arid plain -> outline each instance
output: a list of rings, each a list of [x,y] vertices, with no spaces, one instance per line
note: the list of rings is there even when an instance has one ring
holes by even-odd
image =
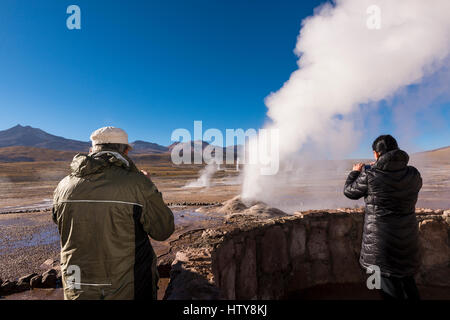
[[[69,163],[75,152],[65,151],[46,151],[37,149],[33,151],[33,161],[20,161],[0,162],[0,253],[0,279],[17,280],[18,277],[34,272],[43,272],[42,265],[49,258],[58,259],[59,241],[57,230],[51,219],[52,193],[59,180],[69,173]],[[132,157],[139,168],[149,172],[153,180],[174,212],[176,223],[176,233],[166,242],[153,242],[157,255],[161,256],[168,252],[172,241],[188,231],[222,224],[225,216],[210,210],[206,211],[196,210],[200,207],[212,206],[230,199],[241,193],[241,177],[235,166],[223,167],[214,174],[209,187],[185,188],[186,184],[196,180],[203,165],[173,165],[170,160],[170,154],[136,155]],[[293,211],[302,211],[310,209],[327,209],[362,206],[363,201],[353,202],[345,199],[342,194],[343,184],[354,160],[324,162],[320,166],[325,174],[315,175],[305,174],[300,181],[287,186],[278,192],[285,194],[285,204],[300,203]],[[410,164],[418,167],[422,174],[424,184],[420,194],[417,208],[446,209],[450,208],[450,147],[438,150],[412,155]],[[0,149],[0,156],[23,153],[30,154],[30,148],[13,147]],[[48,160],[59,156],[59,161]]]

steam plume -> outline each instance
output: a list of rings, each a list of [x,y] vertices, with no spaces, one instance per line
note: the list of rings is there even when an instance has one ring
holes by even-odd
[[[200,175],[198,179],[185,185],[185,188],[209,187],[211,186],[211,181],[215,173],[216,171],[217,173],[218,168],[217,164],[214,162],[207,165],[206,166],[206,167],[201,170],[200,171]]]
[[[315,10],[315,15],[304,20],[297,41],[295,53],[298,57],[298,70],[294,71],[281,89],[266,98],[269,121],[266,128],[279,128],[280,138],[279,144],[280,172],[275,176],[260,176],[258,166],[250,165],[245,167],[242,197],[268,201],[276,187],[288,184],[291,174],[287,172],[297,167],[299,154],[313,158],[317,156],[341,157],[354,149],[360,136],[355,117],[362,105],[375,106],[382,100],[392,97],[407,86],[420,83],[424,77],[429,77],[438,71],[448,67],[450,48],[450,0],[339,0],[332,4],[328,3]],[[380,29],[370,29],[366,22],[370,17],[366,10],[373,5],[380,9]]]

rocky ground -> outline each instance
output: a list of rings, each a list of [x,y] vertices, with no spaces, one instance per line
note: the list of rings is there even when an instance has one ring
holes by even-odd
[[[55,293],[49,293],[41,288],[55,288],[54,280],[47,280],[46,274],[55,275],[55,280],[58,284],[60,279],[58,263],[60,250],[59,237],[56,225],[52,221],[50,211],[40,211],[36,212],[26,212],[6,214],[0,214],[0,288],[3,293],[9,293],[20,292],[31,287],[39,289],[34,296],[27,293],[20,293],[14,297],[21,299],[31,299],[36,296],[47,298],[55,297]],[[172,208],[175,216],[176,230],[168,240],[161,242],[151,240],[157,256],[165,256],[171,248],[171,242],[177,239],[182,234],[198,228],[211,228],[223,222],[223,214],[211,212],[196,212],[197,206],[188,206],[178,205]],[[30,279],[40,275],[39,281],[30,284]],[[160,287],[165,288],[168,278],[161,280]],[[168,272],[162,268],[162,275],[168,277]],[[43,285],[39,282],[44,278]]]
[[[2,282],[3,293],[18,293],[30,288],[42,290],[35,291],[35,297],[54,297],[54,294],[50,294],[42,288],[52,288],[60,284],[60,278],[58,262],[60,249],[57,228],[51,219],[51,212],[47,210],[37,212],[33,211],[5,214],[0,214],[0,256],[2,260],[0,267],[0,278]],[[224,223],[231,223],[238,215],[253,216],[257,215],[261,218],[286,215],[278,209],[266,207],[263,203],[254,203],[247,207],[236,197],[223,203],[180,203],[172,207],[175,216],[176,230],[168,240],[161,242],[151,241],[160,262],[160,272],[162,279],[160,285],[162,293],[167,285],[170,267],[178,248],[189,243],[189,235],[197,230],[211,229]],[[27,293],[19,293],[14,297],[22,299],[30,299],[34,297]]]
[[[213,233],[218,226],[245,227],[260,219],[270,219],[284,216],[285,212],[300,216],[319,213],[324,210],[304,210],[316,208],[359,207],[363,204],[362,200],[355,202],[342,196],[342,186],[354,160],[320,162],[314,170],[307,170],[298,177],[273,189],[277,194],[267,195],[267,202],[271,198],[279,198],[279,202],[271,202],[271,207],[260,202],[250,203],[243,203],[235,196],[241,193],[241,178],[238,172],[229,168],[216,172],[209,188],[185,188],[188,183],[196,180],[201,166],[175,166],[169,162],[148,161],[143,159],[135,159],[138,167],[151,173],[152,179],[164,196],[165,201],[173,208],[176,220],[176,231],[170,239],[164,242],[152,242],[160,260],[159,268],[163,277],[160,284],[163,295],[168,282],[169,272],[177,251],[190,246],[194,240]],[[37,162],[0,163],[0,276],[4,287],[27,287],[18,280],[24,276],[22,283],[30,282],[37,275],[39,280],[32,282],[37,286],[45,286],[53,281],[54,275],[58,279],[57,263],[59,252],[59,244],[57,230],[51,219],[50,209],[52,200],[52,194],[59,180],[67,174],[69,166],[67,162],[61,161]],[[411,159],[411,164],[420,169],[424,183],[417,206],[433,209],[417,209],[418,213],[424,215],[443,214],[438,208],[448,208],[450,204],[450,164],[447,156],[433,160],[417,157]],[[26,291],[9,297],[18,299],[41,299],[62,298],[61,292],[53,289],[37,288],[32,291]],[[359,209],[339,209],[332,212],[339,213],[363,212]],[[45,264],[45,261],[56,261],[56,266]],[[275,208],[282,208],[284,212]]]
[[[2,262],[0,266],[0,295],[15,293],[6,297],[10,299],[62,299],[62,289],[53,289],[60,287],[59,252],[59,240],[56,227],[51,220],[51,214],[47,211],[7,214],[0,215],[0,255]],[[174,212],[176,224],[176,231],[167,241],[161,242],[151,241],[158,256],[158,269],[161,276],[159,298],[163,298],[164,294],[168,297],[176,284],[176,281],[169,286],[169,290],[165,292],[169,282],[169,278],[177,270],[176,263],[184,260],[182,252],[189,251],[192,246],[210,248],[214,245],[215,233],[224,235],[237,230],[245,230],[259,224],[266,225],[277,219],[285,217],[299,217],[321,215],[324,210],[314,210],[299,212],[289,215],[279,209],[273,208],[261,202],[243,203],[238,196],[221,203],[212,203],[202,206],[198,203],[194,206],[186,206],[178,205],[172,208]],[[299,291],[289,298],[311,297],[320,296],[320,292],[332,289],[324,287],[309,288],[305,291]],[[443,210],[417,209],[417,213],[422,217],[426,216],[449,215]],[[343,209],[330,210],[331,214],[363,214],[363,209]],[[214,288],[208,284],[205,296],[215,295]],[[337,292],[346,288],[345,283],[332,288]],[[212,271],[205,270],[204,275],[212,281]],[[198,257],[198,251],[196,258],[205,261],[210,258],[205,248],[205,258]],[[443,296],[436,291],[430,291],[430,295]],[[189,274],[190,278],[198,275]]]
[[[54,258],[58,256],[60,248],[59,243],[59,239],[56,226],[52,221],[50,212],[37,212],[33,213],[24,213],[0,215],[0,254],[2,262],[0,265],[0,278],[13,280],[28,273],[44,271],[40,266],[49,258]]]
[[[168,299],[255,299],[380,299],[379,291],[369,291],[365,285],[367,276],[360,267],[358,262],[364,218],[362,209],[313,210],[300,212],[287,216],[274,215],[263,218],[258,215],[249,214],[251,206],[246,206],[235,199],[220,208],[232,208],[233,213],[227,215],[224,225],[218,228],[197,231],[189,234],[189,245],[174,247],[175,256],[172,265],[171,280],[164,296]],[[416,279],[422,299],[450,299],[450,282],[449,273],[450,249],[449,238],[450,210],[418,209],[417,213],[422,260],[421,267],[417,274]],[[266,206],[263,212],[268,215],[272,209]],[[258,208],[264,208],[264,204],[258,204]]]

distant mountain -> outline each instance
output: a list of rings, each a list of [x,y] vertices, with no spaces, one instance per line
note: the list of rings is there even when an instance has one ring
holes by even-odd
[[[189,142],[175,142],[168,146],[168,151],[172,151],[174,148],[176,146],[180,144],[185,145],[190,143],[192,152],[193,152],[194,148],[194,143],[195,141],[191,141]],[[208,145],[209,147],[209,143],[205,141],[202,141],[202,150],[204,150]],[[200,140],[196,140],[199,142],[200,142]]]
[[[169,151],[169,148],[155,143],[146,142],[144,141],[138,140],[130,144],[134,147],[133,148],[131,154],[156,154],[165,153]]]
[[[46,161],[70,161],[77,152],[87,153],[92,143],[63,138],[50,134],[40,129],[27,126],[18,125],[9,129],[0,132],[0,162],[23,162]],[[180,142],[176,142],[167,147],[154,143],[138,140],[131,143],[133,149],[129,156],[138,161],[169,161],[170,157],[170,153],[176,145],[180,144]],[[416,153],[411,155],[412,159],[443,162],[448,163],[450,160],[450,146],[434,150]],[[223,147],[223,155],[225,160],[227,150],[234,150],[234,159],[240,158],[244,160],[244,149],[242,145]],[[194,141],[190,141],[182,144],[190,144],[192,160],[194,155]],[[202,141],[202,150],[210,145],[207,141]]]
[[[50,134],[40,129],[29,126],[24,126],[19,125],[0,132],[0,148],[9,147],[15,147],[19,146],[49,149],[63,151],[69,151],[88,152],[88,151],[92,143],[69,139],[68,139]],[[134,149],[132,150],[131,154],[145,154],[162,153],[170,151],[167,147],[152,143],[139,140],[131,143]],[[23,149],[19,152],[25,152]],[[36,150],[30,150],[34,152]]]
[[[19,125],[0,132],[0,147],[23,146],[65,151],[86,151],[90,148],[90,143],[65,138],[58,136],[52,135],[40,129],[29,126],[24,126]]]
[[[234,157],[232,158],[235,160],[238,158],[244,159],[244,146],[242,145],[234,145],[226,147],[223,147],[222,151],[224,160],[225,162],[226,158],[227,151],[232,152],[233,152]],[[172,144],[167,148],[171,152],[178,145],[187,145],[190,143],[191,147],[191,154],[193,158],[193,156],[195,152],[194,147],[194,141],[190,141],[190,142],[176,142]],[[212,145],[205,141],[202,141],[202,151],[204,151],[206,147]],[[183,150],[181,148],[180,150],[180,156],[184,155],[183,154]],[[215,152],[213,150],[211,154],[214,156]]]
[[[422,159],[438,161],[443,161],[447,162],[450,161],[450,146],[449,146],[441,148],[412,154],[412,158],[415,159]]]
[[[0,163],[29,162],[46,162],[61,161],[70,162],[78,152],[76,151],[63,151],[23,146],[14,146],[10,147],[6,147],[0,148]],[[144,162],[170,162],[170,153],[146,153],[144,154],[129,154],[133,161]]]

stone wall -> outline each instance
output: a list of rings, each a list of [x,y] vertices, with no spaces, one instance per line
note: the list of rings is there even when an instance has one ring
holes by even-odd
[[[238,223],[234,222],[222,228],[203,231],[190,246],[179,251],[172,265],[171,281],[166,292],[166,299],[259,299],[281,299],[296,291],[321,284],[334,283],[364,283],[368,277],[360,267],[358,262],[361,243],[364,216],[360,210],[347,210],[347,212],[311,212],[280,218],[260,220],[246,216]],[[436,211],[418,213],[422,254],[422,266],[416,281],[421,285],[450,287],[450,223],[449,212]]]

